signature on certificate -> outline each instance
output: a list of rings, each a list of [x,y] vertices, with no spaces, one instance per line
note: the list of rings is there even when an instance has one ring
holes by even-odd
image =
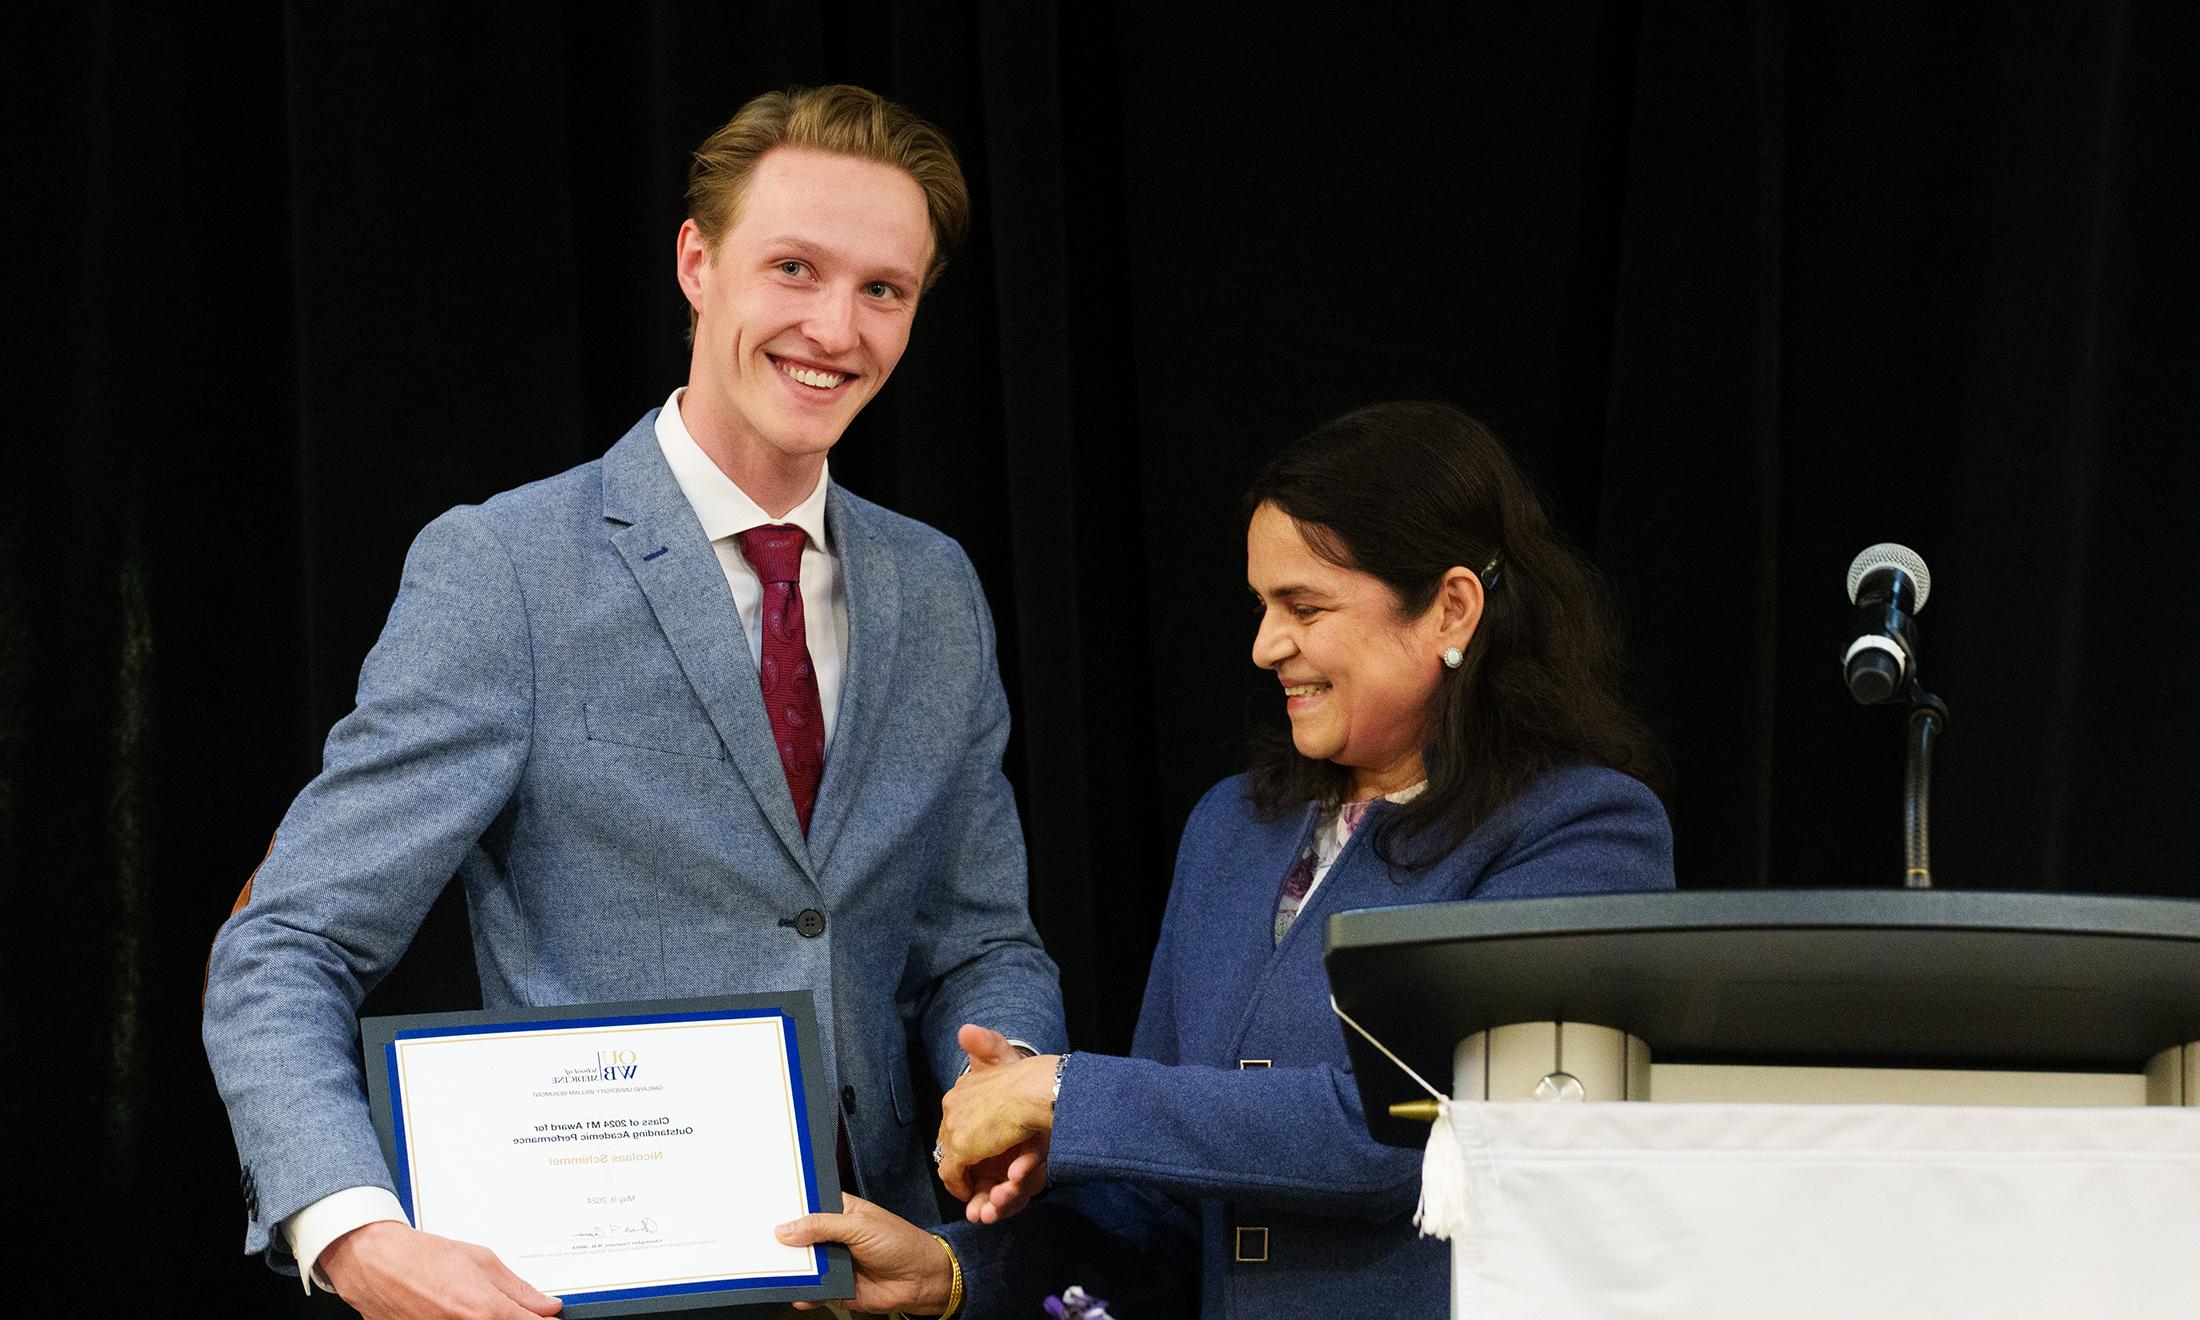
[[[626,1236],[644,1236],[657,1235],[662,1232],[660,1225],[651,1217],[645,1216],[632,1223],[594,1225],[586,1227],[569,1235],[574,1238],[610,1238]]]

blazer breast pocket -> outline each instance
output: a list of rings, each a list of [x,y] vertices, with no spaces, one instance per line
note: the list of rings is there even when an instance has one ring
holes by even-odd
[[[714,728],[700,717],[678,717],[618,703],[592,702],[582,706],[588,740],[705,759],[724,759],[725,752]]]

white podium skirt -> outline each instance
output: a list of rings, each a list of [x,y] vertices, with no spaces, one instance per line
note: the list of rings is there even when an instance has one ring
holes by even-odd
[[[2190,1110],[1503,1102],[1452,1105],[1469,1191],[1469,1228],[1454,1240],[1454,1315],[1466,1320],[1778,1317],[1784,1320],[1989,1317],[1993,1319],[2200,1315],[2200,1114]]]

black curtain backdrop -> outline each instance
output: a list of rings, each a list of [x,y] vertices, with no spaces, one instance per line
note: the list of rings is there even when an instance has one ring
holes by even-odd
[[[1669,741],[1684,886],[1883,886],[1899,882],[1900,714],[1854,707],[1839,682],[1849,556],[1882,538],[1922,551],[1937,582],[1921,624],[1929,677],[1954,708],[1935,794],[1937,880],[1951,887],[2200,895],[2185,844],[2200,718],[2188,584],[2200,568],[2194,131],[2200,8],[2113,3],[1935,6],[1780,4],[1418,6],[1303,22],[1288,9],[1137,4],[129,5],[107,1],[7,14],[12,413],[0,523],[0,857],[8,916],[1,1114],[35,1236],[18,1274],[66,1281],[62,1315],[111,1290],[173,1314],[283,1315],[305,1308],[295,1285],[241,1259],[234,1158],[196,1034],[205,947],[348,700],[414,532],[439,511],[589,460],[686,376],[683,306],[670,272],[687,151],[753,93],[789,84],[855,80],[914,105],[958,142],[979,203],[976,233],[926,302],[898,377],[834,453],[837,480],[960,539],[997,612],[1037,914],[1082,1046],[1126,1047],[1182,821],[1275,690],[1252,664],[1236,498],[1263,453],[1330,413],[1386,397],[1452,399],[1496,427],[1618,587],[1641,697]],[[461,905],[447,900],[374,1007],[429,1010],[477,1003]]]

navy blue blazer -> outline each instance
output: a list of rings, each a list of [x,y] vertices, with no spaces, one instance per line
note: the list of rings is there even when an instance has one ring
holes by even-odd
[[[1064,1039],[1056,974],[1029,920],[1022,834],[1000,760],[1009,724],[987,604],[963,551],[944,534],[831,487],[826,522],[844,571],[850,635],[838,726],[807,837],[795,814],[739,616],[714,550],[657,447],[652,410],[599,461],[439,517],[415,541],[388,624],[360,673],[357,707],[330,732],[322,772],[293,802],[244,908],[223,926],[213,950],[203,1035],[247,1175],[247,1251],[269,1247],[276,1223],[323,1196],[353,1185],[392,1185],[367,1114],[356,1048],[356,1005],[401,954],[436,896],[456,875],[467,898],[484,1003],[494,1008],[808,988],[815,995],[828,1087],[840,1105],[862,1194],[911,1216],[934,1215],[928,1133],[916,1130],[905,1041],[912,1023],[940,1086],[951,1085],[964,1062],[956,1027],[980,1020],[1050,1051]]]
[[[1243,775],[1216,785],[1195,809],[1185,831],[1131,1058],[1076,1053],[1065,1068],[1049,1159],[1050,1190],[1021,1215],[994,1228],[959,1225],[946,1230],[964,1262],[972,1320],[1037,1315],[1039,1298],[1074,1283],[1115,1299],[1198,1264],[1205,1317],[1444,1315],[1450,1306],[1447,1244],[1417,1237],[1410,1215],[1418,1198],[1421,1152],[1378,1145],[1368,1135],[1321,956],[1327,916],[1348,909],[1464,899],[1509,899],[1673,888],[1670,827],[1660,802],[1642,783],[1610,769],[1581,766],[1552,771],[1488,819],[1452,853],[1419,872],[1386,867],[1370,844],[1387,805],[1358,830],[1279,945],[1271,936],[1280,883],[1316,823],[1313,807],[1278,822],[1255,817]],[[1240,1060],[1269,1060],[1267,1069],[1240,1070]]]

